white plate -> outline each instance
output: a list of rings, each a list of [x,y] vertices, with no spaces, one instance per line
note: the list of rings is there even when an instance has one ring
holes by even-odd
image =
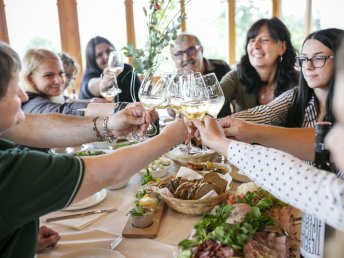
[[[93,248],[95,249],[89,249],[77,250],[69,253],[65,255],[61,256],[61,258],[105,258],[109,257],[116,258],[125,258],[125,256],[119,252],[107,249]]]
[[[105,198],[107,194],[107,193],[106,189],[102,189],[102,190],[94,194],[93,195],[78,202],[73,204],[63,210],[77,210],[87,208],[95,205],[103,201]]]
[[[154,178],[161,178],[165,176],[168,172],[168,170],[172,167],[174,163],[172,159],[167,158],[163,157],[159,157],[156,161],[158,160],[166,162],[170,163],[169,164],[168,166],[163,166],[165,167],[161,169],[151,170],[151,173]],[[142,177],[146,174],[146,168],[144,168],[139,171],[139,172]],[[150,165],[152,163],[151,161]]]

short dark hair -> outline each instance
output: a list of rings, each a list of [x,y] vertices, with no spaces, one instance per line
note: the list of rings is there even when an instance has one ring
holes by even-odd
[[[0,98],[1,98],[6,94],[13,72],[19,71],[21,68],[21,64],[19,56],[10,46],[5,43],[0,41]]]
[[[102,43],[105,43],[109,45],[115,50],[115,48],[113,44],[107,39],[103,37],[99,36],[98,36],[91,38],[87,44],[86,49],[86,70],[92,70],[99,71],[99,73],[103,73],[102,72],[96,63],[95,48],[98,45]]]

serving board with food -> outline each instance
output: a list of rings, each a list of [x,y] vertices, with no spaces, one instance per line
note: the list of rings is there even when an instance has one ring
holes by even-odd
[[[178,258],[204,257],[283,257],[297,257],[297,253],[299,242],[293,221],[292,208],[258,187],[251,183],[246,184],[242,184],[235,193],[229,195],[224,203],[215,207],[211,212],[205,214],[199,222],[195,224],[190,236],[179,243],[180,251]]]
[[[146,227],[141,228],[133,226],[133,218],[129,217],[127,222],[122,232],[122,236],[129,238],[155,238],[159,235],[158,234],[163,217],[164,210],[165,206],[164,200],[160,200],[156,208],[157,209],[152,218],[152,224]]]

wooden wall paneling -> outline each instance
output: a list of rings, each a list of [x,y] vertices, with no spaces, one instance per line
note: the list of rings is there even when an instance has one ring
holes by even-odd
[[[235,48],[236,35],[235,34],[235,0],[228,0],[228,25],[229,33],[228,31],[229,39],[229,64],[234,64],[236,63]]]
[[[1,41],[5,42],[9,44],[9,39],[7,27],[7,23],[6,19],[5,8],[4,0],[0,0],[0,41]]]
[[[58,13],[59,17],[60,30],[62,51],[66,52],[72,56],[76,61],[79,65],[80,70],[75,82],[76,88],[76,92],[79,92],[80,85],[83,72],[82,64],[81,49],[78,21],[77,9],[77,5],[76,0],[57,0]]]
[[[272,3],[272,15],[275,17],[279,17],[280,19],[281,9],[281,0],[273,0]]]
[[[305,38],[307,37],[311,30],[312,11],[312,0],[306,0],[306,4],[305,17],[306,21],[305,22],[305,30],[304,32]]]
[[[180,9],[181,15],[185,16],[186,13],[185,8],[185,0],[180,0]],[[181,30],[182,32],[186,32],[186,20],[185,18],[182,22]]]
[[[135,48],[136,44],[135,31],[134,19],[133,4],[133,0],[125,0],[126,21],[127,31],[127,41],[132,43],[134,48]],[[129,58],[129,63],[132,64],[132,58]]]

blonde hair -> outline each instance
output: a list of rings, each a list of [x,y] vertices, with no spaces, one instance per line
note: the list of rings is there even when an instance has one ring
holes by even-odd
[[[22,61],[21,78],[24,91],[39,93],[35,85],[34,85],[30,82],[29,78],[32,74],[41,64],[47,60],[55,60],[61,62],[61,60],[57,54],[49,50],[45,49],[29,49],[25,54],[23,59]]]

